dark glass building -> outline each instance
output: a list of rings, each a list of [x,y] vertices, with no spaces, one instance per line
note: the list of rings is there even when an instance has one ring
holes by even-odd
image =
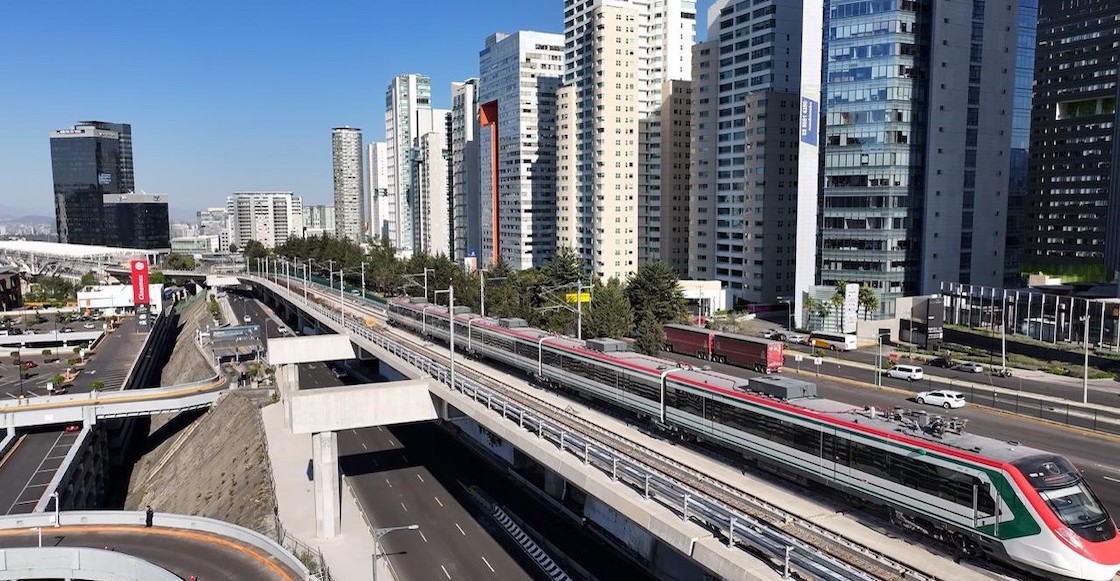
[[[116,247],[146,249],[169,249],[169,214],[167,197],[162,195],[140,194],[112,194],[103,196],[104,245]]]
[[[135,183],[130,125],[97,121],[83,121],[71,128],[51,132],[50,137],[58,240],[62,243],[152,249],[170,248],[168,208],[165,196],[134,194]]]
[[[1068,281],[1100,281],[1112,278],[1120,267],[1120,152],[1115,143],[1120,136],[1117,125],[1118,69],[1120,65],[1120,5],[1114,0],[1040,0],[1034,77],[1035,83],[1030,135],[1025,251],[1021,261],[1022,270],[1059,276]]]

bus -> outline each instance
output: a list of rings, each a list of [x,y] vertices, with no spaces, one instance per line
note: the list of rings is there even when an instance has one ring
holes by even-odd
[[[815,348],[846,351],[855,350],[857,346],[857,335],[849,334],[822,332],[817,331],[810,334],[808,343]]]

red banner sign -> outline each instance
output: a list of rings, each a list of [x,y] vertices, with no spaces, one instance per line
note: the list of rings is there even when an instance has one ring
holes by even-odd
[[[136,306],[149,304],[150,300],[149,291],[149,265],[147,260],[143,259],[131,260],[131,275],[134,305]]]

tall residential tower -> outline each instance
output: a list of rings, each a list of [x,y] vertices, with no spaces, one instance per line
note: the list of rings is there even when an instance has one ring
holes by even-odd
[[[412,165],[417,159],[413,151],[420,137],[443,123],[434,124],[431,106],[431,81],[429,76],[415,74],[406,74],[395,77],[386,90],[385,127],[387,161],[388,237],[392,244],[403,257],[410,256],[416,249],[413,227],[417,192],[412,183],[414,172]]]
[[[480,210],[479,187],[478,103],[479,81],[476,77],[451,84],[452,107],[449,152],[449,168],[452,186],[451,197],[452,244],[451,258],[460,263],[472,253],[477,254],[479,247]]]
[[[363,241],[363,204],[362,199],[363,185],[362,140],[361,129],[348,127],[332,128],[332,155],[335,222],[335,234],[338,238],[358,242]]]
[[[530,31],[520,31],[513,34],[498,33],[490,36],[480,54],[480,73],[481,131],[479,142],[481,189],[480,264],[490,264],[500,259],[513,269],[523,269],[541,265],[552,256],[555,245],[556,206],[556,94],[562,73],[563,35]]]

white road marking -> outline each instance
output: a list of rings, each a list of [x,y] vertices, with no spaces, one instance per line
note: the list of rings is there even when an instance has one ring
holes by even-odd
[[[365,442],[364,441],[362,442],[361,443],[364,450],[368,450],[368,448]]]
[[[436,504],[439,504],[439,508],[443,508],[443,503],[439,501],[439,497],[437,496],[435,496],[431,497],[436,499]]]
[[[448,579],[451,579],[451,577],[445,566],[441,565],[441,568],[445,574]]]
[[[389,442],[389,443],[391,446],[395,446],[397,445],[390,437]]]
[[[351,429],[352,434],[356,435],[356,429]]]
[[[1118,483],[1120,483],[1120,479],[1115,478],[1107,476],[1102,476],[1103,479],[1113,482]]]
[[[422,483],[425,482],[423,478],[422,479],[422,475],[418,474],[417,473],[417,477]]]
[[[484,556],[481,556],[481,558],[487,566],[492,572],[496,573],[496,571],[495,570]]]
[[[402,459],[404,462],[408,462],[407,456],[403,454],[402,455]]]
[[[400,503],[405,512],[408,512],[407,506],[402,502]]]
[[[392,487],[391,482],[386,478],[385,480],[387,484],[390,488]]]
[[[456,528],[457,528],[462,535],[465,536],[466,533],[465,532],[458,523],[455,523]]]
[[[422,531],[418,531],[418,532],[426,544],[428,541]]]

